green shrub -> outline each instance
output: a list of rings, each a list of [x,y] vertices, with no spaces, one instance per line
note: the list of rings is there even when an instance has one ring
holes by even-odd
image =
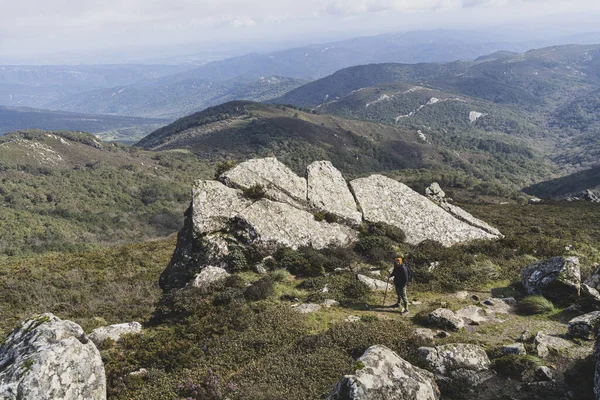
[[[535,295],[531,296],[528,296],[519,302],[518,306],[518,310],[521,314],[526,315],[531,315],[548,313],[553,311],[554,307],[551,301],[547,299],[540,295]]]
[[[266,189],[263,185],[259,184],[256,184],[248,188],[243,188],[242,190],[243,196],[251,200],[259,200],[265,197],[266,195]]]
[[[290,279],[290,274],[287,270],[283,269],[278,269],[269,273],[269,275],[275,283],[276,282],[284,282]]]
[[[226,287],[223,291],[220,292],[214,297],[213,304],[217,306],[229,305],[231,302],[244,299],[245,292],[239,288]]]
[[[540,358],[528,355],[524,356],[512,355],[506,355],[506,356],[493,360],[492,367],[499,375],[516,379],[520,379],[523,371],[534,369],[543,364]]]
[[[307,248],[302,248],[296,251],[286,248],[279,249],[275,256],[278,261],[279,267],[284,268],[294,275],[299,276],[313,277],[322,275],[324,272],[325,257],[316,250],[307,246]]]
[[[394,242],[389,238],[385,236],[362,236],[354,246],[354,250],[364,258],[368,262],[375,264],[384,263],[384,262],[391,263],[394,258],[396,258],[396,251],[394,247]]]
[[[399,228],[389,224],[382,222],[376,223],[364,223],[361,228],[361,234],[368,236],[383,236],[387,237],[393,241],[398,243],[402,243],[406,240],[406,236],[403,230]]]
[[[368,300],[372,292],[370,288],[365,284],[357,279],[354,274],[348,272],[340,274],[311,278],[307,279],[297,287],[312,292],[309,296],[310,301],[315,301],[324,300],[324,297],[346,303],[363,302]],[[325,294],[322,293],[322,289],[328,287],[328,292]]]
[[[266,276],[255,282],[244,291],[244,296],[246,300],[253,301],[263,300],[266,299],[274,293],[274,284],[273,280],[270,276]]]
[[[226,262],[231,270],[235,272],[239,272],[244,271],[249,269],[248,260],[247,262],[246,256],[244,252],[241,248],[236,247],[230,251],[226,258]]]
[[[230,170],[236,167],[236,163],[234,161],[228,160],[226,161],[221,161],[216,163],[215,166],[215,179],[218,179],[221,175]]]

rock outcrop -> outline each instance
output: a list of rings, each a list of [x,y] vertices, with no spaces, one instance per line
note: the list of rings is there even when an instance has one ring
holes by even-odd
[[[357,226],[362,222],[362,218],[361,213],[357,210],[357,206],[353,196],[349,189],[346,181],[338,170],[328,161],[319,161],[311,164],[307,167],[308,199],[309,206],[317,210],[329,213],[347,221],[352,225]]]
[[[391,289],[393,290],[393,284],[366,276],[367,275],[358,274],[357,279],[367,285],[371,290],[376,291],[383,291]]]
[[[491,363],[484,349],[479,346],[471,344],[466,344],[456,343],[434,347],[422,347],[418,349],[418,353],[425,363],[428,370],[434,373],[439,384],[445,381],[452,380],[458,380],[463,384],[473,387],[489,376],[483,372],[488,371]]]
[[[275,158],[252,159],[247,161],[224,173],[220,178],[227,186],[243,189],[248,189],[259,184],[266,190],[266,197],[272,200],[289,204],[295,206],[304,206],[307,201],[307,184],[306,179],[298,176],[286,166]]]
[[[573,347],[573,343],[569,341],[562,338],[556,336],[552,336],[540,331],[537,334],[534,340],[536,346],[537,352],[539,357],[545,358],[551,355],[557,355],[566,350]]]
[[[591,287],[597,290],[600,286],[600,267],[596,263],[596,268],[594,272],[587,278],[585,279],[584,283]]]
[[[367,178],[360,178],[350,182],[351,187],[362,210],[364,220],[375,223],[382,222],[395,226],[403,230],[406,235],[406,241],[410,244],[416,245],[425,240],[431,240],[439,242],[445,246],[450,246],[459,243],[477,239],[495,239],[499,237],[455,218],[430,200],[414,191],[407,186],[399,182],[381,175],[373,175]]]
[[[413,366],[388,348],[380,345],[376,345],[369,348],[357,361],[364,366],[351,375],[345,376],[338,384],[334,392],[329,399],[334,400],[436,400],[441,397],[433,375],[429,372]]]
[[[434,182],[424,190],[427,197],[432,199],[433,200],[438,201],[442,201],[445,197],[445,193],[437,182]]]
[[[169,265],[160,277],[160,285],[165,290],[183,287],[197,278],[201,271],[209,266],[231,270],[250,245],[263,256],[273,254],[280,247],[298,248],[307,246],[319,249],[331,246],[349,247],[357,241],[361,221],[381,222],[401,228],[406,234],[408,242],[415,244],[427,239],[439,241],[446,246],[475,239],[493,239],[500,236],[483,222],[471,217],[461,221],[434,203],[397,181],[377,175],[356,180],[350,183],[353,193],[339,171],[328,161],[313,162],[307,169],[307,179],[298,176],[274,158],[248,160],[221,175],[218,181],[197,181],[193,188],[191,207],[186,211],[183,229],[179,232],[177,246]],[[357,196],[363,211],[358,211]],[[460,213],[458,207],[452,206],[453,212]]]
[[[97,328],[90,333],[89,338],[96,346],[98,346],[108,339],[118,342],[123,335],[130,334],[138,334],[142,332],[142,325],[138,322],[131,322],[129,323],[125,323],[112,325],[104,327]]]
[[[106,399],[106,384],[104,366],[99,352],[93,342],[89,340],[80,326],[70,321],[62,320],[51,314],[44,314],[25,322],[10,335],[0,349],[0,399],[8,399],[23,400],[27,399],[46,400],[56,399],[75,400],[84,399],[97,400]]]
[[[521,271],[521,281],[523,286],[529,294],[539,294],[554,300],[574,300],[579,296],[581,284],[580,267],[578,257],[555,257],[551,259],[538,262],[528,266]]]
[[[595,203],[600,203],[600,196],[588,189],[580,193],[570,196],[565,200],[569,201],[587,201]]]
[[[459,207],[446,202],[440,203],[440,207],[449,213],[456,218],[473,226],[482,229],[490,234],[499,237],[503,237],[499,230],[495,228],[483,221],[475,217],[466,211]]]

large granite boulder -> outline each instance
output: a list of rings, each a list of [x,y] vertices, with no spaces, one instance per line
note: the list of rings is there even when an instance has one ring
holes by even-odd
[[[362,214],[358,211],[354,197],[350,191],[347,183],[340,172],[328,161],[318,161],[311,164],[307,167],[308,198],[309,206],[315,209],[332,214],[346,221],[352,225],[357,226],[362,222]]]
[[[194,186],[192,192],[192,218],[195,236],[219,231],[227,228],[229,221],[245,208],[253,203],[249,200],[244,198],[240,190],[230,188],[217,181],[197,181]]]
[[[11,334],[0,348],[0,399],[30,400],[53,400],[57,399],[72,400],[86,399],[95,400],[106,399],[106,385],[104,367],[100,354],[93,342],[89,340],[80,326],[70,321],[62,320],[51,314],[44,314],[25,322]]]
[[[579,261],[577,257],[555,257],[548,260],[541,261],[528,266],[521,271],[521,281],[523,286],[529,294],[539,294],[553,300],[574,300],[579,296],[581,284],[580,269]]]
[[[282,202],[301,207],[307,204],[307,184],[306,179],[298,176],[286,166],[275,158],[271,157],[269,158],[255,159],[248,160],[221,175],[220,180],[230,187],[244,189],[248,189],[254,186],[259,185],[263,186],[266,191],[266,197],[275,201]]]
[[[142,331],[142,325],[138,322],[132,322],[128,323],[117,324],[103,327],[95,329],[90,333],[89,338],[94,344],[98,346],[108,339],[110,339],[115,342],[119,342],[123,335],[130,334],[140,334]]]
[[[439,385],[440,381],[457,380],[472,387],[489,377],[484,372],[488,371],[491,363],[485,351],[482,347],[471,344],[466,344],[456,343],[434,347],[422,347],[418,349],[418,353],[426,365],[428,370],[435,374]]]
[[[568,331],[570,336],[576,338],[590,339],[594,339],[600,326],[600,311],[596,311],[576,317],[570,320],[568,324]]]
[[[499,230],[495,228],[483,221],[475,217],[466,211],[459,207],[446,202],[440,203],[440,207],[449,213],[456,218],[462,221],[467,223],[472,226],[479,228],[491,234],[499,237],[503,236]]]
[[[430,200],[414,191],[407,186],[393,179],[380,175],[373,175],[366,178],[360,178],[349,182],[363,213],[363,218],[369,222],[381,222],[398,227],[406,233],[406,241],[410,244],[416,245],[425,240],[431,240],[439,242],[446,247],[459,243],[477,239],[497,239],[497,236],[455,218]]]
[[[591,287],[597,290],[600,286],[600,266],[597,266],[594,272],[587,278],[586,279],[584,283]]]
[[[246,222],[251,231],[253,241],[272,242],[295,249],[304,246],[310,246],[317,249],[321,249],[330,246],[348,246],[357,240],[358,236],[356,231],[346,226],[338,224],[332,224],[322,221],[317,221],[311,213],[294,207],[288,204],[263,199],[256,202],[238,214],[238,218]]]
[[[391,289],[393,289],[393,285],[388,282],[372,278],[361,274],[357,274],[357,279],[367,285],[371,290],[376,291],[385,291]]]
[[[332,400],[436,400],[441,397],[433,375],[429,372],[416,367],[407,362],[387,347],[379,345],[375,345],[366,350],[358,360],[364,366],[351,375],[345,376],[338,384],[334,392],[328,399]]]

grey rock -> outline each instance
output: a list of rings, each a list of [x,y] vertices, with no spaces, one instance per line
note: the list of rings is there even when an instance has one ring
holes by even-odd
[[[415,331],[415,335],[425,340],[432,341],[435,339],[436,333],[435,331],[427,328],[416,328]]]
[[[230,274],[224,269],[219,267],[209,266],[205,266],[199,274],[198,273],[190,283],[191,286],[199,288],[205,288],[209,286],[214,283],[227,278]]]
[[[491,363],[484,349],[479,346],[471,344],[466,344],[456,343],[434,347],[422,347],[418,349],[418,355],[425,363],[427,369],[435,374],[438,384],[442,385],[455,380],[466,386],[475,386],[491,377],[487,373]]]
[[[445,198],[445,193],[437,182],[434,182],[425,189],[425,195],[430,198],[432,198],[439,201],[440,200],[444,198]]]
[[[354,374],[345,376],[338,384],[333,393],[328,399],[332,400],[436,400],[441,397],[433,375],[429,372],[413,366],[388,348],[380,345],[370,347],[358,360],[365,366]]]
[[[496,239],[496,236],[458,220],[431,201],[398,181],[379,175],[373,175],[369,177],[353,180],[350,184],[353,191],[363,212],[363,218],[369,222],[383,222],[397,227],[405,231],[407,243],[415,245],[427,239],[436,241],[446,246],[477,239]]]
[[[537,368],[535,372],[535,376],[538,381],[552,381],[554,378],[554,372],[549,367],[543,366],[541,366]]]
[[[458,330],[464,327],[464,321],[452,311],[448,309],[443,308],[439,308],[429,313],[429,322],[434,325],[438,327],[443,329]]]
[[[523,344],[524,343],[512,343],[514,344],[504,345],[503,348],[503,353],[507,355],[526,355],[526,350]]]
[[[596,339],[594,347],[594,355],[596,362],[595,366],[594,381],[594,392],[596,400],[600,399],[600,334]]]
[[[328,161],[319,161],[311,163],[307,168],[308,196],[309,207],[325,212],[330,213],[346,221],[353,226],[358,226],[362,221],[362,215],[357,209],[357,205],[347,183],[340,172]]]
[[[351,316],[347,316],[344,320],[346,322],[356,322],[360,321],[361,318],[359,316],[349,315]]]
[[[369,277],[358,273],[357,278],[358,280],[366,284],[371,290],[376,291],[382,291],[389,290],[391,286],[393,290],[393,284],[380,280],[372,278]]]
[[[468,298],[469,297],[469,293],[466,291],[460,291],[453,294],[453,298],[454,297],[460,300],[464,300]]]
[[[600,311],[595,311],[576,317],[569,321],[568,326],[568,331],[570,336],[576,338],[589,339],[593,339],[596,335],[600,326]]]
[[[466,324],[477,325],[481,323],[489,321],[485,311],[481,308],[475,305],[471,305],[456,311],[455,315],[463,319]]]
[[[584,281],[584,283],[592,288],[597,289],[600,285],[600,266],[597,266],[597,267],[593,273]]]
[[[524,342],[528,342],[533,340],[534,339],[534,335],[529,331],[527,329],[526,331],[522,332],[519,338],[519,341]]]
[[[278,243],[278,245],[287,246],[294,249],[304,246],[309,246],[317,249],[321,249],[330,246],[348,246],[357,240],[357,232],[346,226],[338,224],[316,221],[311,213],[291,206],[287,204],[264,199],[256,202],[239,213],[238,218],[244,221],[250,228],[253,241]]]
[[[128,323],[117,324],[103,327],[95,329],[90,333],[89,338],[94,344],[98,346],[106,340],[110,339],[116,342],[120,340],[123,335],[128,334],[138,334],[142,332],[142,325],[138,322],[132,322]]]
[[[512,298],[489,298],[480,303],[485,307],[487,316],[495,316],[498,314],[508,314],[514,312],[514,306],[516,305],[516,301]]]
[[[28,399],[45,400],[61,399],[70,400],[88,399],[95,400],[106,400],[106,384],[104,366],[99,352],[93,342],[89,340],[80,326],[70,321],[62,320],[51,314],[44,314],[25,322],[11,334],[0,348],[0,399],[24,400]]]
[[[540,294],[550,299],[557,300],[570,300],[575,299],[579,296],[581,284],[580,269],[579,261],[577,257],[555,257],[548,260],[541,261],[528,266],[521,271],[521,282],[523,286],[529,294]]]
[[[202,255],[202,263],[204,264],[213,265],[222,268],[228,267],[225,260],[229,253],[229,248],[228,235],[220,233],[213,233],[202,237],[199,241]]]
[[[260,263],[254,266],[254,272],[261,275],[267,274],[267,270],[266,269],[263,265],[264,264]]]
[[[339,302],[335,300],[331,299],[326,299],[322,304],[322,306],[328,308],[332,307],[339,306]]]
[[[436,336],[443,339],[444,338],[446,338],[450,336],[451,335],[447,332],[442,330],[443,331],[438,332],[438,334]]]
[[[232,169],[224,173],[220,178],[227,186],[243,189],[248,189],[256,185],[262,185],[266,191],[266,197],[272,200],[289,204],[298,207],[302,207],[306,205],[307,201],[307,183],[305,179],[298,176],[286,166],[275,158],[252,159],[244,162]]]
[[[545,358],[551,355],[556,355],[572,347],[573,347],[573,343],[562,338],[545,334],[545,333],[541,331],[537,333],[537,334],[534,340],[539,358],[540,357]]]
[[[588,189],[584,191],[566,198],[567,201],[587,201],[595,203],[600,203],[600,197],[597,195],[592,191]]]
[[[540,199],[536,197],[532,198],[531,197],[528,201],[528,204],[532,205],[533,204],[537,204],[542,202],[542,199]]]
[[[307,303],[299,305],[298,307],[294,307],[294,310],[304,314],[312,313],[320,311],[322,307],[321,305],[313,303]]]
[[[440,207],[452,215],[456,218],[467,223],[472,226],[479,228],[491,234],[499,237],[503,237],[499,230],[495,228],[483,221],[475,217],[466,211],[459,207],[446,202],[441,202]]]
[[[239,212],[250,205],[251,201],[243,197],[241,191],[230,188],[217,181],[197,181],[194,186],[192,192],[192,216],[194,232],[197,237],[204,234],[215,232],[225,229],[228,225],[229,221]]]
[[[581,286],[580,297],[578,300],[577,304],[571,305],[578,310],[583,309],[587,311],[592,310],[600,311],[600,293],[595,289],[591,287],[584,283]]]

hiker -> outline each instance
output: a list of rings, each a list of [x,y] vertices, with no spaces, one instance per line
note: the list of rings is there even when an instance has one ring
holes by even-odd
[[[409,281],[409,273],[408,268],[404,262],[403,264],[403,259],[400,257],[394,260],[394,267],[392,273],[390,274],[390,278],[393,277],[394,281],[395,290],[397,294],[398,298],[398,302],[390,307],[395,308],[399,306],[402,301],[404,309],[402,314],[408,314],[408,304],[406,287]]]

